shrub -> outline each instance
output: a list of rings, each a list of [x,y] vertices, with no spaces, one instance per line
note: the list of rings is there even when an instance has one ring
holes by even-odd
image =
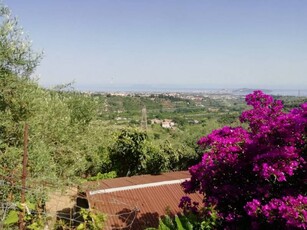
[[[284,112],[282,102],[259,91],[246,96],[246,103],[254,108],[242,113],[240,120],[247,129],[240,127],[223,127],[200,139],[197,143],[205,150],[201,162],[189,168],[191,179],[182,183],[185,193],[197,192],[204,195],[203,207],[215,207],[223,227],[242,229],[270,227],[281,228],[307,228],[307,199],[306,192],[307,175],[306,171],[307,167],[306,161],[307,103],[303,103],[299,108],[295,108],[288,112]],[[195,206],[188,206],[183,203],[188,199],[182,199],[181,205],[185,212],[196,211],[200,216],[203,209]]]

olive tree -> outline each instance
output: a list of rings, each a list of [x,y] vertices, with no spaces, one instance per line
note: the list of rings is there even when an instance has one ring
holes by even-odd
[[[38,87],[32,84],[30,78],[31,75],[39,63],[41,55],[33,52],[30,41],[23,33],[22,29],[18,24],[16,18],[12,17],[9,9],[1,3],[0,6],[0,141],[4,142],[10,145],[20,145],[20,135],[22,130],[20,127],[20,123],[26,121],[30,114],[31,113],[29,104],[31,104],[32,98],[26,97],[34,90]]]

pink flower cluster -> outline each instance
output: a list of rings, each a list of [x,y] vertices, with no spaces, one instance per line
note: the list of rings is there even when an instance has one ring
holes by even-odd
[[[307,134],[307,102],[289,112],[285,112],[281,101],[256,90],[253,94],[247,95],[246,100],[247,104],[254,107],[250,110],[244,111],[240,118],[241,122],[247,123],[250,128],[236,127],[223,127],[200,139],[197,143],[205,149],[201,162],[189,168],[191,179],[182,183],[185,193],[198,192],[205,195],[204,205],[212,205],[218,209],[219,213],[225,224],[244,222],[252,216],[254,221],[258,216],[260,209],[266,224],[275,224],[283,219],[287,225],[296,227],[305,226],[307,222],[305,217],[296,222],[292,220],[293,215],[287,216],[279,210],[281,204],[285,202],[296,210],[300,210],[294,201],[306,197],[307,189],[307,166],[306,162],[307,146],[306,142]],[[269,203],[277,201],[277,209],[271,210],[274,214],[267,215],[260,203]],[[304,212],[298,211],[301,216],[305,216]],[[275,216],[274,223],[270,220]]]
[[[187,196],[183,196],[180,201],[179,208],[183,209],[184,212],[191,212],[195,214],[198,213],[199,203],[197,202],[192,202],[191,198]]]
[[[291,227],[296,227],[304,229],[307,229],[307,196],[298,195],[297,197],[287,196],[283,197],[280,199],[274,199],[270,200],[267,204],[261,205],[260,201],[255,199],[248,203],[244,207],[248,215],[254,218],[264,217],[269,223],[279,222],[283,222],[286,226]]]
[[[253,109],[248,111],[243,112],[240,118],[241,122],[248,122],[249,124],[254,144],[250,146],[251,150],[254,155],[253,161],[254,164],[253,171],[260,174],[263,178],[268,179],[273,175],[279,182],[286,181],[286,175],[292,176],[295,170],[305,164],[305,160],[300,155],[305,142],[302,134],[306,131],[306,123],[307,103],[303,104],[300,109],[295,109],[288,113],[282,112],[283,106],[281,100],[274,101],[272,97],[264,94],[260,91],[255,91],[254,94],[251,94],[246,97],[247,104],[253,106]]]

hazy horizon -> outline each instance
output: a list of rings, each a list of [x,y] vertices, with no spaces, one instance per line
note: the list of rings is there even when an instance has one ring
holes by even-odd
[[[71,90],[75,90],[85,92],[156,92],[160,93],[175,92],[189,93],[196,92],[209,92],[213,93],[218,92],[234,92],[237,90],[244,90],[252,92],[252,90],[262,90],[266,93],[278,95],[301,96],[307,96],[307,88],[297,87],[299,88],[285,88],[263,87],[242,87],[238,86],[230,87],[226,87],[215,85],[188,85],[160,84],[156,85],[150,84],[112,84],[96,85],[82,84],[70,83],[66,89]],[[52,89],[62,84],[44,84],[43,87]]]

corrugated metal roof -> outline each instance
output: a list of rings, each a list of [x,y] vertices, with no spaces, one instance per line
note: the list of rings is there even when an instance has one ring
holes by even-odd
[[[177,208],[181,197],[185,195],[181,186],[180,180],[189,178],[190,174],[186,171],[181,171],[179,172],[171,172],[158,175],[145,175],[110,179],[102,180],[97,183],[90,183],[86,185],[88,186],[87,195],[90,207],[107,214],[107,218],[106,229],[131,229],[135,230],[144,229],[147,227],[157,227],[159,218],[169,212],[173,214],[179,213],[181,209]],[[201,202],[203,197],[201,194],[192,194],[191,197],[194,201]]]

